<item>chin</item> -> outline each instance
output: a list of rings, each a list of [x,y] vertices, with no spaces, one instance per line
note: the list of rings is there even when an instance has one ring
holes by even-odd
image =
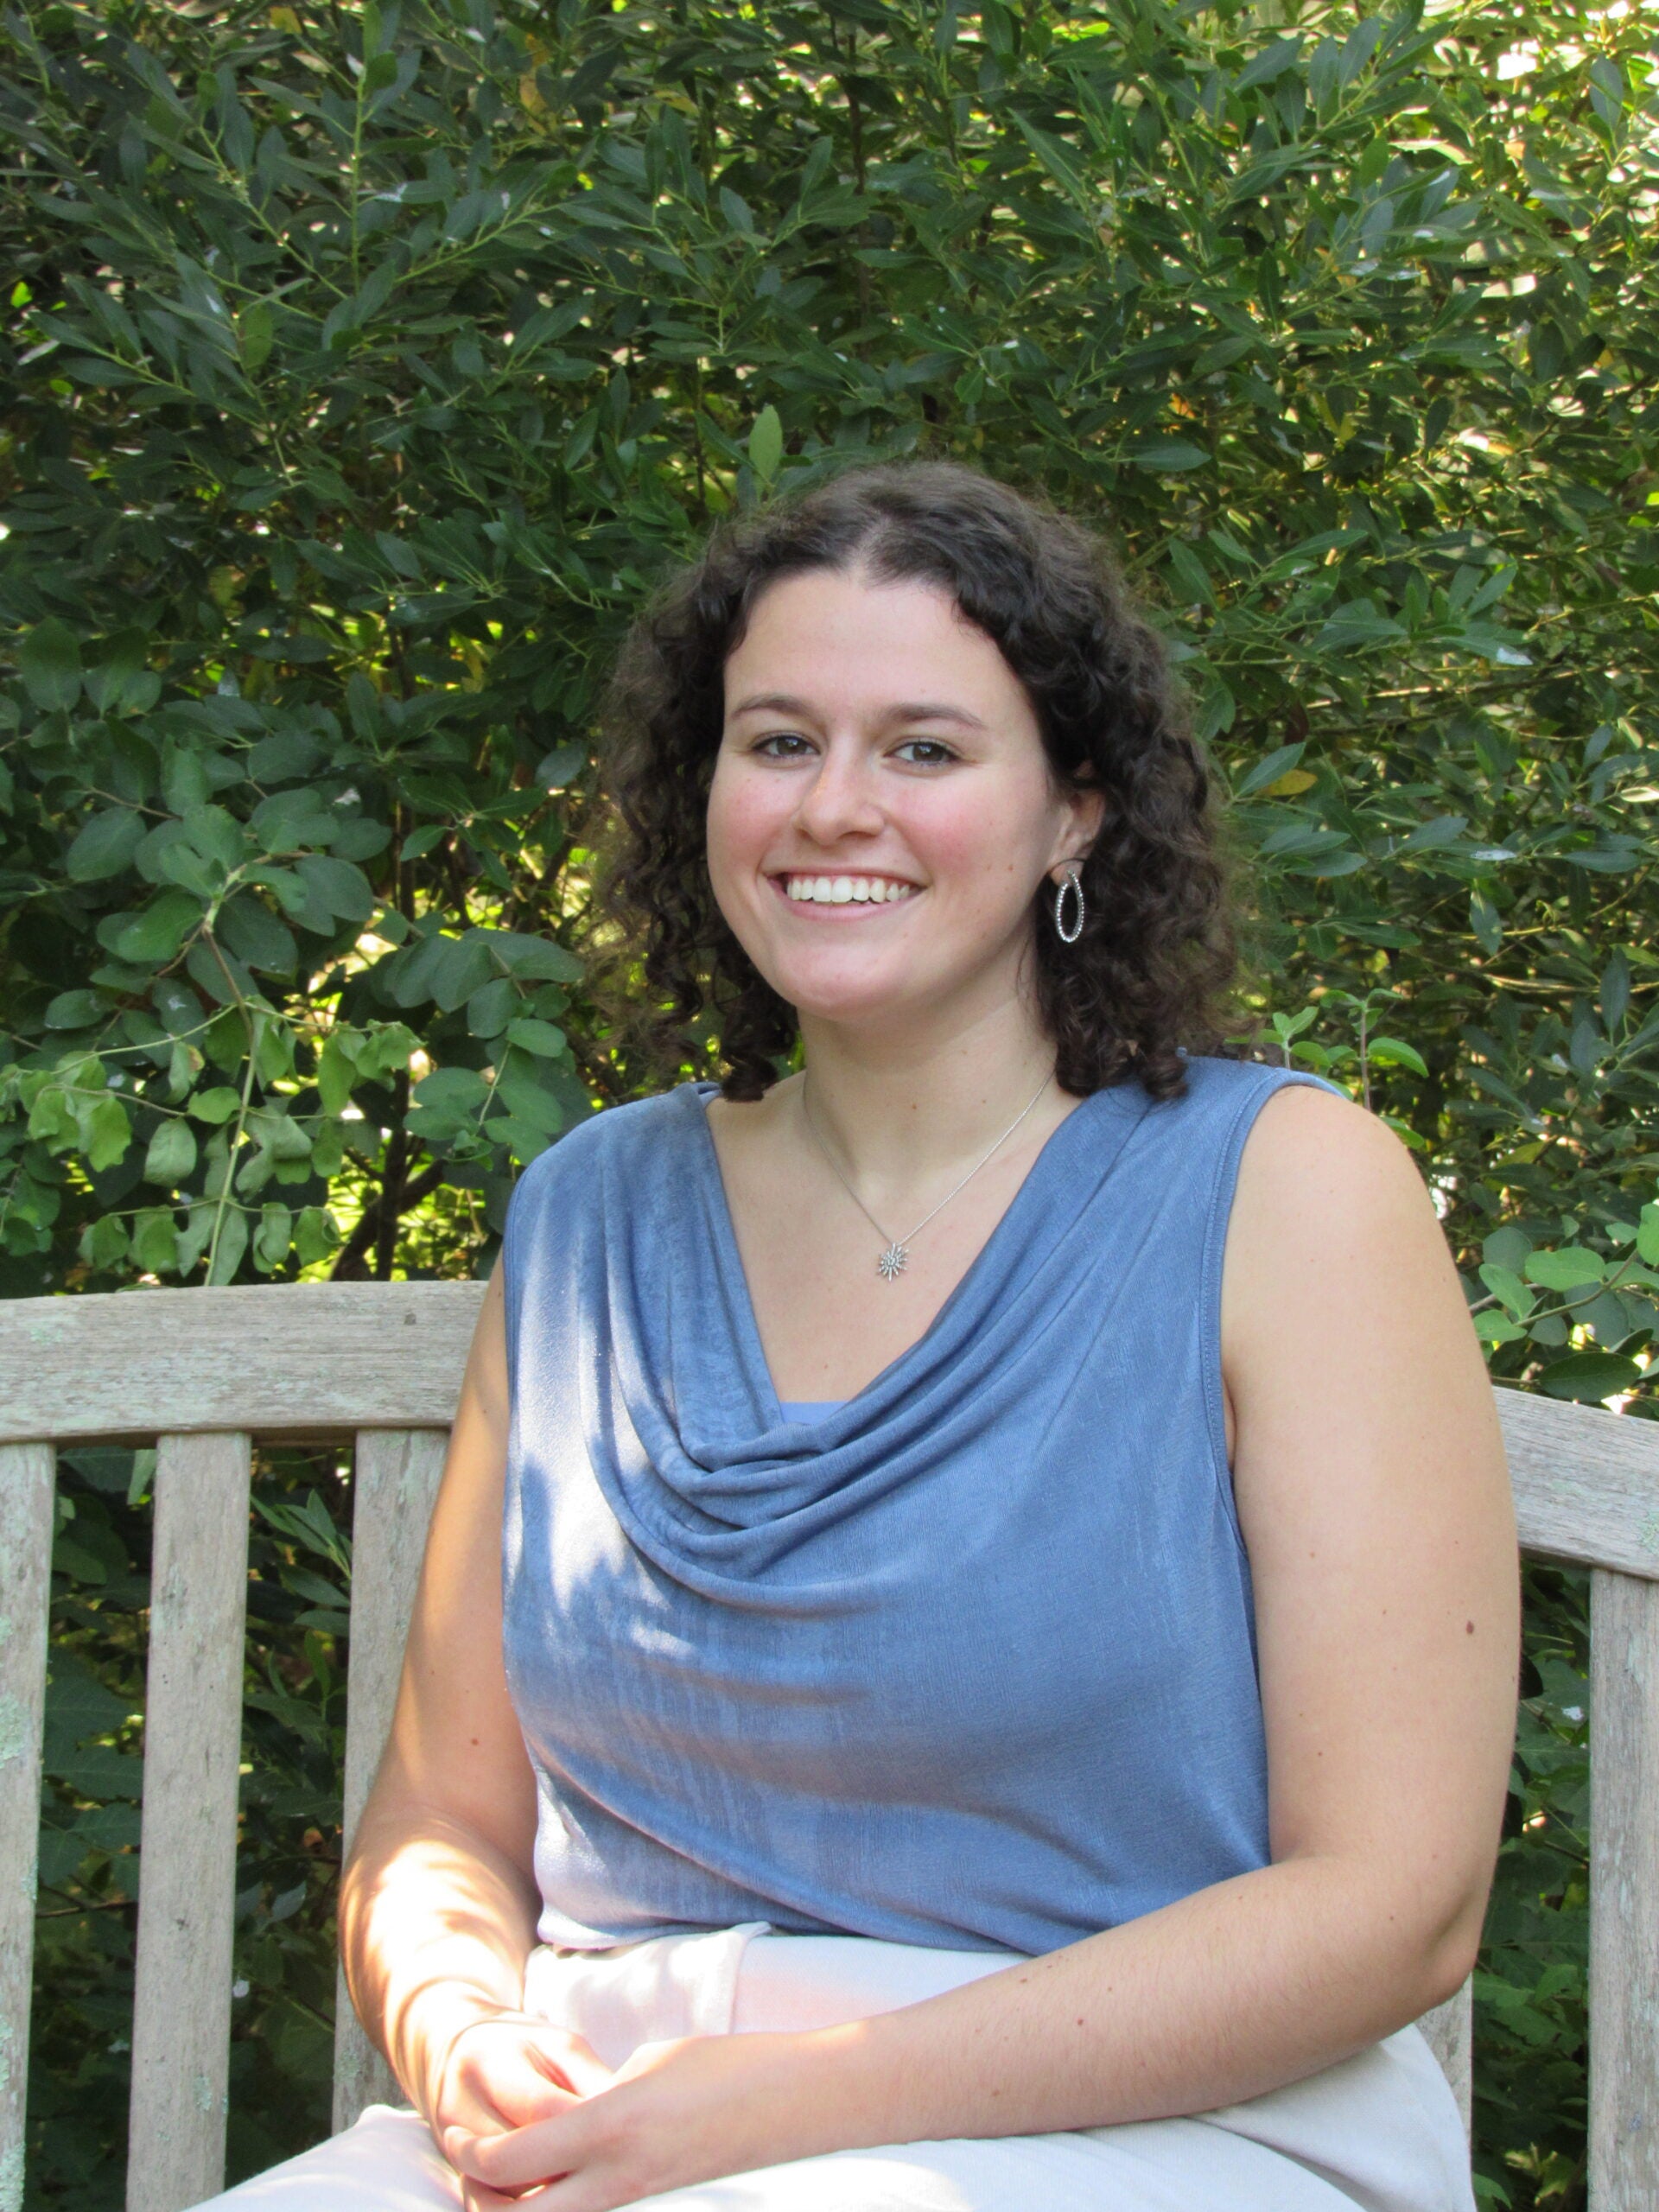
[[[836,989],[822,988],[781,991],[799,1017],[840,1027],[879,1028],[901,1020],[914,1018],[918,1007],[913,989]]]

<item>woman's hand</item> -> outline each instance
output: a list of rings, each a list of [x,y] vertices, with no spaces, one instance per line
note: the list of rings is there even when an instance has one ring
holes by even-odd
[[[450,2140],[485,2143],[518,2136],[579,2106],[582,2099],[606,2088],[613,2075],[582,2038],[528,2014],[505,2012],[473,2021],[454,2034],[438,2069],[429,2118],[432,2132],[448,2157]],[[468,2169],[459,2167],[467,2212],[477,2212],[509,2200],[468,2180]]]
[[[776,2164],[831,2146],[801,2091],[795,2048],[808,2039],[784,2035],[747,2034],[696,2037],[640,2045],[604,2087],[575,2097],[565,2094],[510,2133],[453,2124],[438,2133],[446,2157],[467,2181],[467,2212],[488,2212],[518,2202],[527,2190],[535,2212],[608,2212],[664,2190]]]

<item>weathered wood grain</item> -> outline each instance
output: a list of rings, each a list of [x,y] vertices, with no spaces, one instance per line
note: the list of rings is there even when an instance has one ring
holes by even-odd
[[[443,1427],[453,1419],[465,1359],[484,1290],[483,1283],[423,1282],[251,1286],[175,1290],[159,1289],[0,1301],[0,1440],[148,1440],[162,1432],[245,1430],[272,1438],[346,1436],[362,1427]]]
[[[232,1990],[234,1882],[242,1706],[251,1452],[246,1434],[162,1435],[158,1446],[147,1690],[127,2212],[180,2212],[222,2189]]]
[[[1589,2201],[1597,2212],[1651,2212],[1659,2202],[1659,1583],[1600,1570],[1592,1576],[1591,1634],[1591,1840]]]
[[[146,1439],[159,1433],[243,1427],[270,1436],[338,1436],[366,1427],[441,1427],[452,1418],[483,1285],[429,1282],[254,1286],[0,1301],[0,1440]],[[1524,1547],[1533,1553],[1659,1579],[1659,1427],[1585,1407],[1503,1389],[1497,1393]]]
[[[23,2187],[24,2113],[31,1991],[51,1557],[54,1532],[54,1453],[48,1444],[0,1446],[0,2212],[20,2212]]]
[[[1505,1389],[1496,1393],[1510,1462],[1522,1548],[1536,1555],[1616,1568],[1628,1574],[1659,1579],[1659,1424],[1610,1415],[1606,1410]]]
[[[1472,2056],[1473,1993],[1471,1977],[1449,2000],[1421,2017],[1418,2022],[1448,2079],[1462,2115],[1466,2137],[1472,2132]]]
[[[367,1431],[358,1439],[353,1478],[353,1583],[343,1801],[343,1848],[349,1849],[388,1735],[429,1524],[447,1451],[448,1430]],[[370,2102],[405,2102],[401,2088],[355,2017],[341,1972],[338,1979],[333,2124],[337,2131],[351,2125]]]

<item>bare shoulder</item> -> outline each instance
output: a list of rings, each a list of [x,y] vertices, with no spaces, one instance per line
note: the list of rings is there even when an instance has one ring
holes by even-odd
[[[1497,1428],[1485,1372],[1452,1254],[1415,1157],[1386,1123],[1360,1105],[1311,1086],[1287,1086],[1263,1103],[1244,1146],[1227,1235],[1222,1286],[1222,1351],[1227,1389],[1238,1414],[1295,1406],[1304,1419],[1317,1399],[1322,1426],[1343,1415],[1384,1419],[1396,1435],[1406,1403],[1426,1419]]]
[[[1287,1085],[1262,1103],[1249,1132],[1241,1157],[1227,1238],[1226,1273],[1238,1281],[1284,1284],[1313,1271],[1327,1276],[1355,1264],[1385,1270],[1400,1266],[1430,1269],[1445,1287],[1456,1287],[1455,1272],[1430,1192],[1410,1150],[1380,1117],[1352,1101],[1309,1085]]]
[[[1423,1179],[1407,1146],[1380,1116],[1349,1098],[1307,1084],[1288,1084],[1273,1093],[1257,1110],[1242,1157],[1236,1201],[1249,1205],[1298,1195],[1316,1198],[1320,1191],[1352,1198],[1366,1194],[1379,1201],[1402,1200],[1433,1220],[1433,1208]]]

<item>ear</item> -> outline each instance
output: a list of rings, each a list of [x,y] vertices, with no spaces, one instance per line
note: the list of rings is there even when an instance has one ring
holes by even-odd
[[[1065,818],[1055,848],[1056,856],[1046,871],[1057,887],[1070,865],[1080,865],[1094,845],[1105,818],[1106,802],[1103,791],[1085,787],[1067,791],[1065,801]]]

